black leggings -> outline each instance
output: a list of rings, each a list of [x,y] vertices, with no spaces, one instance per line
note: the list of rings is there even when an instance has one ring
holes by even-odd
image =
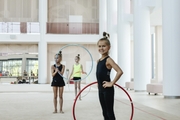
[[[104,120],[115,120],[114,109],[114,89],[113,87],[111,88],[106,88],[105,91],[101,92],[100,90],[99,93],[99,100],[101,105],[104,118]]]

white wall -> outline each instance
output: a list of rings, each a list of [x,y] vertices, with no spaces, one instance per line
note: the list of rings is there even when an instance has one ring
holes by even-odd
[[[57,43],[55,42],[62,43],[92,43],[96,44],[99,39],[99,35],[73,35],[69,34],[65,35],[60,35],[46,34],[44,38],[44,40],[48,43]],[[40,40],[40,34],[4,34],[0,34],[1,38],[0,36],[0,44],[5,43],[38,43]],[[12,35],[14,36],[14,39],[11,38]]]

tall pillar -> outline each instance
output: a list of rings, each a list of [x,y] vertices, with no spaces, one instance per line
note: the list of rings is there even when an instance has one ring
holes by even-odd
[[[107,0],[107,31],[110,35],[110,40],[111,44],[110,55],[113,60],[117,63],[117,15],[116,17],[117,13],[117,0]],[[111,73],[111,78],[113,79],[115,76],[116,73],[113,69]]]
[[[26,61],[27,63],[25,54],[24,52],[22,59],[22,66],[21,75],[19,76],[24,76],[23,72],[24,74],[24,70],[28,71],[27,70]]]
[[[146,86],[149,82],[150,84],[151,76],[151,45],[150,26],[150,13],[149,8],[143,3],[146,1],[142,0],[134,0],[134,16],[133,14],[134,19],[133,20],[134,24],[133,28],[134,36],[134,87],[135,91],[144,91],[146,90]]]
[[[155,45],[156,52],[156,56],[155,57],[156,61],[155,65],[156,63],[156,72],[155,70],[156,78],[157,83],[158,82],[162,82],[163,78],[163,61],[162,63],[163,60],[162,55],[163,57],[162,53],[163,55],[162,48],[162,26],[156,26],[155,29],[155,41],[156,47]]]
[[[38,65],[39,63],[38,74],[38,83],[43,84],[47,83],[47,44],[44,38],[44,37],[46,33],[46,29],[47,15],[47,0],[39,0],[39,15],[40,31],[40,40],[38,46],[38,63],[39,61]]]
[[[125,86],[125,82],[130,81],[131,79],[131,57],[130,49],[131,51],[130,44],[130,24],[128,20],[126,18],[129,14],[130,16],[130,0],[118,0],[117,9],[118,10],[117,17],[117,35],[118,41],[117,39],[118,51],[118,64],[122,69],[124,73],[121,78],[122,79],[117,82],[122,86]]]
[[[163,0],[163,4],[162,11],[163,12],[162,16],[162,20],[163,34],[163,93],[165,98],[180,98],[180,86],[179,88],[180,82],[180,46],[179,48],[180,42],[180,19],[180,14],[178,14],[178,12],[180,9],[180,1],[178,0]]]
[[[107,11],[106,13],[107,9],[106,4],[107,4],[107,0],[99,0],[99,34],[101,39],[103,37],[102,34],[104,31],[107,31],[107,13],[106,15]]]

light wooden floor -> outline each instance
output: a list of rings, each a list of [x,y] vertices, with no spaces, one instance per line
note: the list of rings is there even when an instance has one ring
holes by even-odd
[[[63,106],[64,114],[58,113],[53,115],[53,95],[51,86],[48,84],[20,84],[16,85],[4,84],[0,84],[0,120],[58,120],[56,119],[65,120],[73,120],[72,112],[72,108],[74,101],[74,85],[67,85],[64,89],[64,102]],[[180,120],[180,113],[179,115],[180,107],[180,99],[164,99],[162,94],[156,95],[149,95],[145,92],[140,92],[128,91],[133,101],[134,109],[134,113],[133,120]],[[75,110],[76,120],[103,120],[97,94],[97,87],[98,86],[94,85],[86,89],[82,94],[82,101],[77,101]],[[118,88],[115,88],[116,93],[115,96],[115,107],[114,107],[117,120],[129,120],[131,115],[131,104],[128,98],[124,92]]]

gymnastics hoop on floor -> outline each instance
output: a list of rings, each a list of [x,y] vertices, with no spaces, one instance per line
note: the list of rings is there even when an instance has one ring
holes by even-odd
[[[83,48],[85,50],[86,50],[90,57],[92,62],[90,71],[89,72],[85,77],[80,79],[81,80],[76,80],[76,82],[79,81],[86,79],[90,74],[92,72],[93,66],[93,58],[91,54],[88,49],[83,46],[79,44],[69,44],[64,46],[58,51],[61,51],[66,48],[70,46],[77,46]],[[69,79],[60,74],[64,79],[68,80]]]
[[[81,93],[88,87],[92,85],[97,83],[98,82],[94,82],[92,83],[91,83],[84,87],[78,94],[75,99],[73,106],[72,112],[74,120],[76,120],[75,111],[75,106],[78,98]],[[134,111],[134,106],[131,98],[127,91],[119,85],[117,84],[115,84],[115,85],[124,91],[128,97],[131,103],[131,109],[132,107],[130,119],[131,120],[133,119]]]

